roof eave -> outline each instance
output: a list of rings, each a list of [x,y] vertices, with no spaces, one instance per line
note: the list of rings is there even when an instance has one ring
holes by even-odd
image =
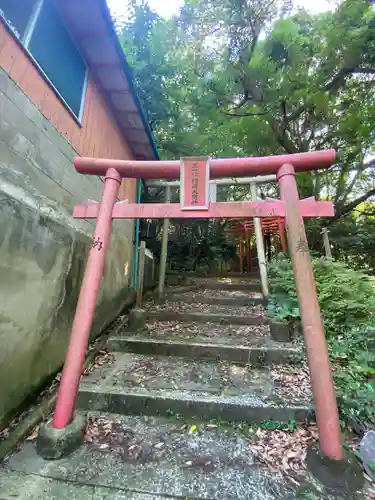
[[[114,45],[128,83],[129,89],[130,90],[147,135],[154,154],[156,159],[160,160],[155,141],[152,131],[146,117],[145,112],[141,103],[136,89],[134,83],[132,71],[126,60],[125,56],[118,37],[109,8],[105,0],[100,2],[100,9],[103,15],[103,17],[112,36]]]

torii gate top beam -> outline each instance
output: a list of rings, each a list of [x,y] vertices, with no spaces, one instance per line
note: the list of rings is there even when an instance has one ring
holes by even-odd
[[[292,164],[296,172],[316,170],[330,167],[335,159],[336,154],[334,150],[321,151],[264,157],[254,157],[215,159],[210,159],[210,178],[233,177],[244,177],[262,175],[276,174],[279,168],[286,164]],[[74,162],[76,170],[80,173],[84,174],[104,176],[109,168],[115,168],[121,177],[132,178],[157,179],[180,179],[181,161],[149,161],[119,160],[77,157]]]

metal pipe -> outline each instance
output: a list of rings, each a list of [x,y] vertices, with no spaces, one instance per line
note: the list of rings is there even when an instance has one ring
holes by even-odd
[[[208,182],[213,185],[232,185],[239,184],[237,185],[249,184],[252,182],[259,183],[263,183],[276,181],[276,177],[275,173],[270,175],[253,177],[235,178],[228,178],[212,179]],[[180,187],[180,180],[170,181],[156,181],[152,180],[147,182],[147,187],[167,187],[165,186],[174,187]],[[215,199],[210,201],[216,201]]]
[[[268,288],[267,271],[265,255],[263,236],[262,231],[261,222],[259,217],[253,217],[256,241],[258,260],[258,264],[260,273],[262,293],[265,299],[266,297],[267,299],[269,292]],[[254,203],[257,199],[256,184],[251,182],[251,197]]]
[[[58,393],[55,413],[53,420],[53,428],[64,428],[70,423],[73,417],[80,379],[82,371],[97,299],[103,273],[107,249],[109,245],[112,226],[112,211],[117,199],[121,183],[121,176],[111,167],[106,173],[103,194],[101,202],[95,231],[84,275],[73,323],[71,335]]]
[[[297,172],[316,170],[331,167],[336,155],[334,150],[321,151],[268,157],[254,157],[215,159],[210,159],[210,177],[215,178],[236,176],[241,177],[261,175],[276,174],[278,169],[285,163],[293,163],[294,167]],[[74,162],[76,170],[81,174],[104,175],[108,168],[115,168],[122,177],[153,179],[180,179],[180,160],[168,161],[146,161],[122,160],[76,157]]]
[[[336,399],[324,330],[318,300],[316,288],[304,224],[300,208],[300,204],[295,175],[295,171],[292,165],[283,165],[278,171],[278,180],[281,198],[284,202],[286,213],[286,224],[288,244],[292,262],[304,334],[312,388],[314,396],[316,417],[319,434],[321,451],[329,458],[335,460],[342,460],[344,456],[341,437],[339,418]]]
[[[158,295],[160,299],[163,295],[165,282],[166,267],[168,248],[168,243],[169,219],[165,218],[163,221],[163,229],[162,242],[160,262],[159,276],[158,291]],[[167,204],[171,202],[171,187],[166,185],[165,192],[165,203]]]
[[[139,248],[138,272],[138,277],[136,293],[136,307],[141,307],[143,298],[144,281],[145,263],[145,259],[146,245],[145,241],[141,241]]]

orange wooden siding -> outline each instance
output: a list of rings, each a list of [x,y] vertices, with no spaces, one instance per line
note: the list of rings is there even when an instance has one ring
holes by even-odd
[[[116,122],[112,112],[92,77],[89,70],[88,82],[81,125],[78,124],[49,84],[44,78],[37,67],[25,52],[18,42],[8,31],[1,20],[0,25],[0,65],[31,100],[41,112],[60,132],[72,146],[79,156],[85,156],[119,159],[132,159],[133,155]],[[136,190],[136,180],[128,179],[123,182],[120,199],[128,198],[135,202]]]

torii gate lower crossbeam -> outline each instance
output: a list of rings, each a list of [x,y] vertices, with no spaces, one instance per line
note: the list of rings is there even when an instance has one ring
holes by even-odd
[[[303,219],[306,202],[299,201],[295,172],[329,167],[334,159],[334,151],[321,152],[266,158],[250,158],[213,160],[213,172],[216,177],[232,175],[267,174],[277,174],[282,200],[272,205],[271,216],[285,216],[289,250],[292,259],[301,315],[316,411],[316,416],[320,440],[320,448],[323,454],[333,460],[342,460],[344,456],[336,400],[324,331],[317,296]],[[176,162],[139,162],[128,162],[78,158],[75,167],[82,173],[105,176],[104,192],[101,203],[86,206],[84,216],[91,215],[97,217],[97,224],[79,298],[66,360],[61,378],[53,424],[54,429],[65,428],[73,418],[76,398],[96,302],[103,271],[105,256],[109,241],[113,217],[121,214],[127,218],[145,217],[151,211],[147,217],[155,216],[160,208],[122,204],[116,205],[116,199],[122,177],[142,177],[157,178],[158,174],[165,178],[176,178],[177,166]],[[252,204],[242,204],[241,217],[254,217],[264,216],[264,208],[271,202],[265,201]],[[197,175],[191,175],[192,199],[198,199],[201,195]],[[171,218],[180,210],[170,204],[166,210],[162,209],[159,216]],[[205,216],[212,217],[212,210],[219,210],[216,216],[233,218],[233,212],[226,214],[224,209],[208,209]],[[194,218],[201,214],[201,210],[192,210],[189,215]],[[322,202],[313,202],[310,206],[323,207]],[[324,211],[317,210],[314,215],[325,215]]]

